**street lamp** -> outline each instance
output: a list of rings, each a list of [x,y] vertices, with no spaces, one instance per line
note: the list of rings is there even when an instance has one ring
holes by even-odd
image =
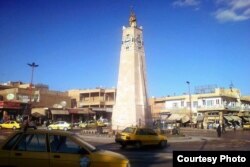
[[[33,82],[33,78],[34,68],[38,67],[38,65],[33,62],[32,64],[28,63],[27,65],[29,65],[32,69],[31,80],[29,88],[30,88],[30,104],[31,102],[32,88]]]
[[[189,96],[190,110],[190,122],[192,125],[192,103],[191,99],[190,86],[190,82],[188,81],[185,82],[188,84]]]

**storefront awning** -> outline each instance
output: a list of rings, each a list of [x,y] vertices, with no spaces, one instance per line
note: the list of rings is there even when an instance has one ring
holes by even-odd
[[[69,114],[68,110],[51,110],[51,114],[54,115],[69,115]]]
[[[164,123],[171,124],[176,123],[176,120],[168,120],[168,119],[164,121]]]
[[[245,121],[250,122],[250,117],[243,117],[243,118]]]
[[[175,120],[180,121],[182,117],[180,114],[172,114],[169,118],[168,116],[168,120]]]
[[[31,115],[35,117],[39,117],[46,116],[45,109],[43,108],[32,108]]]
[[[185,115],[183,115],[181,121],[182,119],[182,123],[185,123],[189,121],[190,120],[189,116]]]
[[[87,108],[85,109],[68,109],[69,114],[94,114],[96,113],[92,111]]]
[[[224,116],[225,119],[229,121],[241,121],[241,118],[237,116]]]
[[[177,121],[182,121],[180,122],[185,123],[189,121],[190,119],[187,115],[183,114],[173,114],[166,120]]]
[[[233,121],[233,118],[229,116],[224,116],[224,118],[228,121]]]
[[[92,107],[92,111],[97,112],[112,112],[112,108],[104,108]]]
[[[10,101],[0,101],[0,108],[5,109],[21,109],[21,103],[20,102]]]
[[[168,118],[168,115],[160,115],[160,117],[163,121],[164,120]]]
[[[231,118],[235,121],[241,121],[241,118],[237,116],[231,116]]]

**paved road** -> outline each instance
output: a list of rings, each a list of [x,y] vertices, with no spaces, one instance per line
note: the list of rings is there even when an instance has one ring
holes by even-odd
[[[129,147],[121,150],[120,146],[114,143],[114,138],[111,138],[100,136],[79,135],[84,139],[99,148],[114,151],[122,154],[126,156],[131,161],[132,167],[138,167],[142,166],[147,167],[161,167],[172,166],[172,151],[182,151],[186,150],[195,151],[201,150],[206,151],[232,150],[232,151],[236,150],[243,151],[250,151],[250,131],[237,131],[235,132],[231,131],[223,134],[221,138],[216,137],[216,133],[204,132],[211,134],[202,135],[202,133],[197,133],[196,136],[177,137],[173,137],[169,138],[168,148],[163,149],[152,147],[145,147],[138,150],[133,147]]]
[[[87,141],[92,144],[102,149],[114,151],[120,153],[124,155],[131,161],[132,167],[163,167],[172,166],[172,151],[191,150],[243,150],[250,151],[250,131],[229,131],[220,138],[216,137],[216,133],[213,131],[200,131],[189,129],[184,130],[186,137],[177,137],[173,136],[169,138],[168,147],[163,149],[158,148],[154,147],[145,147],[139,150],[132,147],[128,147],[122,150],[119,145],[114,142],[114,138],[106,135],[99,136],[95,135],[90,135],[79,133],[79,131],[74,131],[79,134],[79,136]],[[4,140],[12,131],[4,130],[0,130],[0,139]]]

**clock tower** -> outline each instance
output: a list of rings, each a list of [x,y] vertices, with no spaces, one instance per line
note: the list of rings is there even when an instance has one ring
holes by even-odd
[[[147,87],[145,60],[144,44],[143,39],[142,27],[137,27],[137,22],[135,12],[131,11],[129,22],[129,27],[123,27],[122,40],[119,69],[117,88],[116,102],[113,109],[112,118],[112,130],[121,130],[129,126],[152,126],[152,118],[150,108],[148,104]]]

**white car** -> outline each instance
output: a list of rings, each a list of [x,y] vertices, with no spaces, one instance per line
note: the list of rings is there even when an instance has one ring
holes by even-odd
[[[51,123],[48,127],[48,130],[63,130],[67,131],[67,130],[71,129],[71,124],[68,123],[64,121],[59,121],[57,122],[56,122],[52,124]]]
[[[102,121],[105,126],[111,126],[111,121],[110,123],[108,119],[103,119]]]

